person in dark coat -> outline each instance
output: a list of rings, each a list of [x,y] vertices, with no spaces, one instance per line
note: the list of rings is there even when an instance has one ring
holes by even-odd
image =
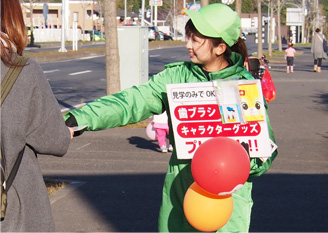
[[[38,162],[37,155],[43,155],[63,156],[67,151],[70,143],[71,135],[70,131],[66,126],[61,113],[58,103],[53,94],[49,84],[43,73],[41,68],[33,59],[28,59],[12,88],[1,106],[1,148],[6,160],[6,178],[11,170],[16,159],[20,151],[25,148],[17,174],[7,194],[7,206],[5,218],[1,223],[1,232],[55,232],[55,226],[51,209],[49,197]],[[21,55],[27,43],[26,29],[19,0],[1,0],[1,82],[11,66],[18,66],[15,62],[16,56]]]

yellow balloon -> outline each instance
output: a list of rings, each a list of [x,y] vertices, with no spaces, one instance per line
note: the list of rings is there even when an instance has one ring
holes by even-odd
[[[189,223],[195,228],[201,231],[209,232],[218,230],[226,224],[230,218],[232,214],[233,210],[233,199],[231,195],[220,196],[207,192],[199,186],[194,182],[189,188],[185,194],[183,206],[185,215]]]

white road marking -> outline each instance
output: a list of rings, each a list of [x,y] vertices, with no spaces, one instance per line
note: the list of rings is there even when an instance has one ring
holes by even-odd
[[[68,74],[71,75],[76,75],[88,73],[92,72],[92,70],[86,70],[84,71],[72,73]]]
[[[90,145],[92,143],[88,143],[82,146],[77,148],[76,150],[77,150],[81,149]]]
[[[61,70],[58,69],[54,69],[56,70],[52,70],[44,71],[42,72],[46,74],[47,73],[51,73],[56,72]]]
[[[83,57],[79,59],[81,60],[91,59],[101,57],[105,56],[103,55],[97,55],[99,56],[95,56]]]

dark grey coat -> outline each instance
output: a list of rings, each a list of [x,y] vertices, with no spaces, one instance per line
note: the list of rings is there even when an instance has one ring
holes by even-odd
[[[327,54],[323,49],[323,42],[325,38],[325,36],[323,34],[314,32],[316,33],[313,35],[311,47],[311,52],[313,55],[314,59],[323,58],[323,59],[327,59]]]
[[[46,79],[40,66],[34,61],[29,59],[18,78],[12,89],[1,107],[1,141],[6,159],[6,167],[7,171],[11,169],[16,158],[20,150],[27,144],[20,166],[16,177],[8,193],[8,205],[5,219],[1,224],[1,232],[12,231],[36,232],[55,231],[55,228],[49,198],[35,152],[39,155],[43,154],[47,155],[62,156],[67,152],[70,141],[70,134],[68,129],[65,125],[59,106]],[[3,79],[8,69],[1,61],[1,80]]]

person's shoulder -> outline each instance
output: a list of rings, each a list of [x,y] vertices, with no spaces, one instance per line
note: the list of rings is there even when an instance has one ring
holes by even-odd
[[[40,67],[39,63],[33,59],[32,58],[23,56],[24,58],[28,58],[27,59],[26,65],[28,65],[36,67]]]
[[[24,67],[25,70],[28,70],[33,73],[34,72],[36,73],[41,72],[43,73],[42,69],[38,62],[31,58],[27,57],[25,58],[27,58],[26,65]]]
[[[24,78],[29,80],[29,82],[33,81],[33,80],[38,82],[41,78],[43,81],[44,77],[44,73],[41,67],[38,62],[31,58],[28,58],[24,67],[22,70],[22,74],[24,77]]]

